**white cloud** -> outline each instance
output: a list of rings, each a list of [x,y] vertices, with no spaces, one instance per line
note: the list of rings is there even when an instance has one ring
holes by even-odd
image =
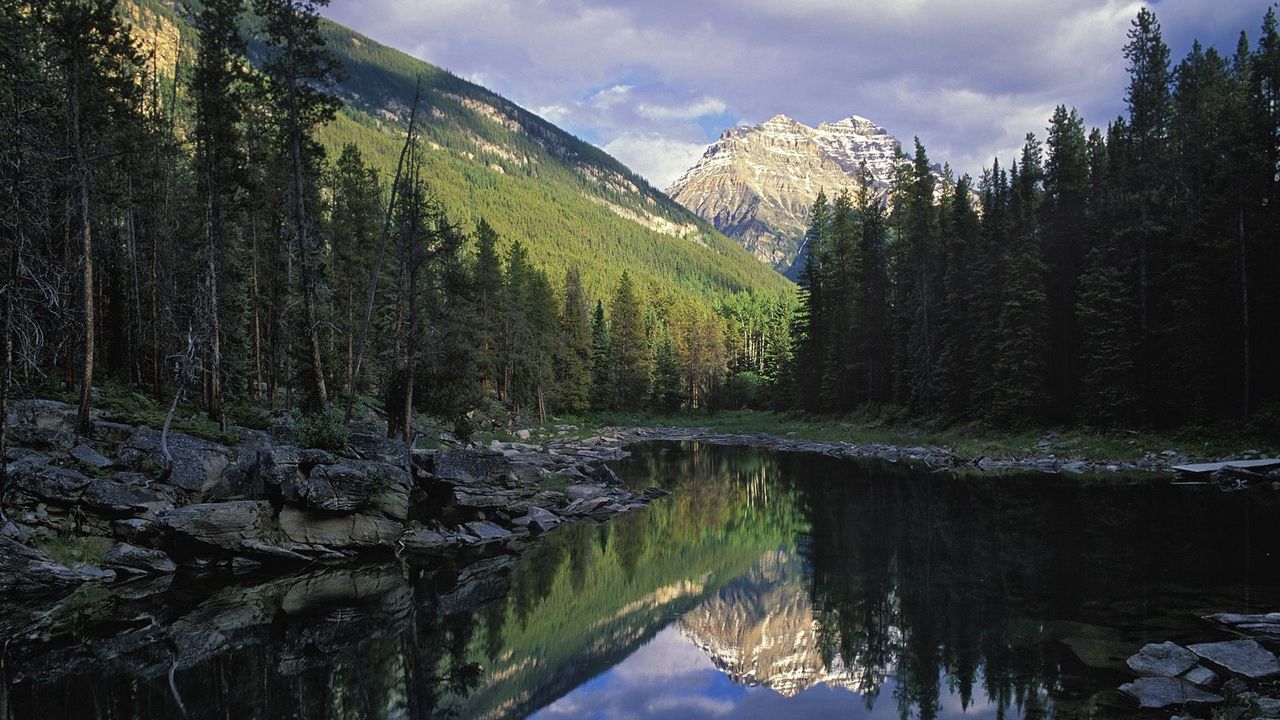
[[[654,134],[623,133],[602,146],[604,150],[644,177],[655,187],[666,188],[686,170],[693,165],[706,149],[708,143],[685,142]]]
[[[642,103],[636,107],[637,111],[640,115],[653,120],[695,120],[703,117],[724,114],[728,109],[725,102],[717,98],[707,96],[697,101],[682,105],[667,105]]]
[[[959,172],[977,173],[993,154],[1013,152],[1028,129],[1042,135],[1046,111],[1059,103],[1078,107],[1090,125],[1104,125],[1124,110],[1125,63],[1120,52],[1140,0],[988,0],[982,3],[918,0],[872,3],[843,0],[685,0],[528,2],[524,0],[335,0],[326,14],[396,47],[412,48],[424,59],[475,79],[528,107],[548,109],[548,118],[629,155],[637,170],[659,183],[675,174],[665,164],[676,155],[697,159],[692,147],[715,137],[695,121],[722,113],[761,120],[782,111],[810,125],[859,113],[886,127],[906,143],[918,134],[937,161],[950,160]],[[1153,4],[1176,63],[1195,37],[1230,53],[1241,28],[1253,37],[1271,0],[1169,0]]]
[[[598,92],[593,95],[588,103],[591,106],[598,109],[608,109],[626,101],[629,97],[634,86],[621,84],[617,84]]]

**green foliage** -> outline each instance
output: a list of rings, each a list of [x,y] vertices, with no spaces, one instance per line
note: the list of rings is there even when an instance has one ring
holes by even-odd
[[[340,410],[336,408],[329,408],[324,411],[303,416],[298,422],[295,434],[295,442],[300,446],[306,448],[316,448],[336,452],[340,452],[346,449],[349,437],[349,429]]]
[[[806,411],[840,413],[894,402],[915,418],[976,419],[1010,425],[1028,422],[1077,422],[1093,426],[1170,426],[1209,418],[1245,420],[1279,391],[1280,293],[1263,279],[1280,270],[1267,230],[1276,224],[1280,126],[1273,82],[1280,74],[1280,39],[1273,11],[1267,15],[1256,49],[1242,37],[1231,60],[1198,45],[1173,69],[1154,14],[1144,8],[1134,20],[1124,52],[1130,74],[1127,117],[1088,133],[1078,113],[1059,105],[1049,122],[1047,156],[1033,134],[1007,171],[997,158],[977,183],[980,212],[972,203],[970,179],[932,170],[921,143],[900,163],[889,193],[894,206],[885,233],[880,210],[861,197],[854,205],[821,197],[811,212],[801,309],[794,322],[793,398]],[[854,252],[847,237],[860,225],[862,242]],[[892,357],[881,351],[891,337]]]

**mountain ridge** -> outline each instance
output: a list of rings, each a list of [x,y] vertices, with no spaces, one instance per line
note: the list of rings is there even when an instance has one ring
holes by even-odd
[[[795,277],[809,211],[821,190],[831,196],[845,189],[856,190],[861,166],[865,163],[876,191],[886,193],[900,158],[900,142],[885,128],[857,114],[811,127],[780,113],[762,123],[726,129],[700,159],[667,189],[668,195],[730,237],[737,239],[750,254],[788,276]]]
[[[603,298],[626,270],[646,287],[710,307],[723,295],[744,291],[785,292],[789,286],[761,272],[736,243],[675,202],[603,150],[577,138],[505,97],[323,17],[320,26],[330,52],[342,65],[343,77],[331,90],[345,103],[335,119],[318,130],[318,138],[335,159],[346,142],[354,143],[387,182],[394,169],[419,76],[423,87],[419,111],[423,147],[422,172],[450,217],[468,229],[483,216],[508,242],[521,240],[535,263],[544,267],[557,284],[568,266],[579,263],[589,295]],[[178,43],[177,61],[189,62],[197,39],[191,22],[202,5],[196,0],[129,0],[125,7],[140,41]],[[250,62],[262,60],[252,19],[244,23]]]

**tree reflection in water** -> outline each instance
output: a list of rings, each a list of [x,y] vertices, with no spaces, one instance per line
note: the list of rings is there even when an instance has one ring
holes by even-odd
[[[0,613],[0,635],[11,638],[4,656],[0,718],[180,718],[168,681],[169,670],[192,718],[515,718],[589,691],[601,699],[640,648],[664,630],[663,643],[676,631],[709,660],[702,671],[770,694],[783,716],[821,714],[817,701],[881,715],[888,695],[900,717],[946,717],[953,705],[999,716],[1107,717],[1124,715],[1130,707],[1114,694],[1124,657],[1146,641],[1200,637],[1199,613],[1280,607],[1276,498],[1149,484],[1086,483],[1077,479],[951,477],[805,455],[770,455],[739,448],[659,444],[639,448],[618,470],[624,481],[678,490],[649,509],[603,524],[562,527],[520,557],[327,569],[281,578],[246,577],[228,585],[191,580],[87,589],[53,607],[11,607]],[[654,683],[637,691],[657,699],[668,689]],[[718,711],[733,717],[734,702],[718,696]]]

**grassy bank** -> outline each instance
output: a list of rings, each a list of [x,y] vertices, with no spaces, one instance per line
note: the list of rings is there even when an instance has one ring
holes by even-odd
[[[1013,430],[976,422],[944,426],[890,421],[873,417],[815,417],[764,411],[728,411],[713,415],[699,414],[660,415],[621,413],[603,413],[582,417],[557,419],[556,424],[577,424],[574,434],[596,434],[600,428],[615,426],[628,427],[672,426],[705,428],[716,433],[764,433],[781,437],[819,442],[879,443],[906,447],[927,446],[948,448],[962,457],[1023,458],[1053,456],[1092,460],[1130,461],[1171,450],[1184,459],[1215,459],[1253,454],[1270,457],[1280,456],[1280,442],[1223,427],[1185,428],[1170,432],[1130,431],[1125,430],[1099,431],[1076,428],[1028,428]],[[556,432],[551,424],[538,435]]]

